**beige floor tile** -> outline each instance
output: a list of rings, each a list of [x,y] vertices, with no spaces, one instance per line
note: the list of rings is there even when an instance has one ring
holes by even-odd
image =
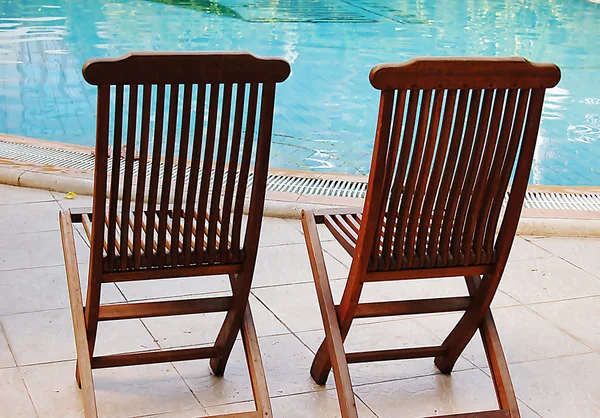
[[[335,390],[328,390],[303,394],[280,397],[272,399],[273,411],[274,416],[280,418],[341,418],[341,413],[339,407],[337,394]],[[359,416],[362,418],[377,418],[365,405],[358,397],[356,400]]]
[[[55,201],[48,202],[21,204],[0,206],[0,234],[5,237],[23,233],[50,231],[58,230],[59,226],[58,215],[60,207]]]
[[[256,411],[255,405],[253,401],[245,401],[243,402],[239,402],[221,405],[210,406],[206,408],[206,410],[209,416],[233,414]]]
[[[75,347],[71,317],[71,313],[69,309],[58,310],[12,315],[0,317],[5,334],[19,366],[49,362],[75,359]],[[138,319],[100,323],[96,348],[96,354],[101,355],[112,353],[138,351],[159,348]]]
[[[522,260],[544,258],[552,255],[547,251],[521,237],[517,236],[514,241],[510,252],[509,261],[518,261]]]
[[[523,304],[537,303],[577,297],[600,295],[600,279],[557,257],[551,257],[540,259],[533,259],[507,263],[506,269],[500,284],[500,289]]]
[[[494,318],[508,363],[517,363],[589,352],[591,349],[525,307],[519,306],[493,310]],[[441,338],[445,338],[460,318],[461,314],[448,314],[421,318],[418,321]],[[479,367],[487,367],[487,362],[479,334],[477,333],[465,349],[463,356]]]
[[[599,277],[600,265],[600,257],[597,256],[600,254],[600,240],[589,238],[546,237],[532,240],[535,244],[541,247],[555,255],[568,261]]]
[[[600,416],[600,365],[600,353],[587,354],[512,365],[510,369],[517,396],[544,418],[562,418],[566,417],[591,418]]]
[[[0,369],[0,401],[1,409],[0,416],[12,418],[29,418],[38,416],[32,404],[23,381],[20,373],[17,368]]]
[[[296,283],[312,282],[313,278],[305,244],[292,244],[290,245],[271,247],[264,247],[259,249],[253,284],[253,287],[260,287]],[[325,254],[325,259],[328,269],[330,279],[347,277],[347,268],[328,254]]]
[[[61,362],[22,367],[21,370],[25,383],[30,394],[36,409],[41,417],[54,418],[78,418],[84,416],[84,409],[82,391],[78,388],[75,378],[75,361],[69,361],[65,362]]]
[[[302,234],[295,226],[285,219],[264,217],[263,221],[259,246],[263,247],[292,244],[304,244],[304,238]]]
[[[226,314],[226,312],[218,313],[189,315],[170,317],[144,318],[145,323],[162,348],[175,347],[213,343],[218,334]],[[282,323],[255,298],[251,295],[250,300],[254,320],[258,336],[264,336],[284,334],[289,333]]]
[[[517,401],[521,418],[539,418],[542,416],[537,413],[530,407],[519,400]]]
[[[51,193],[53,197],[61,207],[64,210],[75,208],[91,208],[93,204],[93,197],[91,196],[77,194],[74,198],[68,200],[65,196],[68,194],[61,192],[56,192],[52,191]]]
[[[30,188],[13,186],[4,184],[0,184],[0,205],[20,204],[42,202],[52,201],[53,197],[49,191],[45,190]]]
[[[299,341],[292,335],[288,334],[280,336],[264,337],[259,339],[267,380],[271,396],[279,396],[314,391],[324,389],[312,381],[309,370],[312,359],[312,353]],[[253,400],[246,363],[241,342],[237,340],[223,377],[216,377],[211,374],[208,364],[208,360],[202,360],[176,363],[176,367],[200,401],[207,408],[220,405]]]
[[[64,263],[61,240],[59,231],[49,231],[47,232],[20,234],[12,236],[10,240],[6,239],[0,240],[0,270],[10,270],[52,266],[62,266]],[[77,248],[77,257],[79,263],[87,263],[89,259],[89,254],[86,246],[80,236],[76,235],[75,240]]]
[[[306,331],[323,329],[322,321],[315,288],[314,283],[304,283],[288,285],[254,289],[253,293],[268,306],[275,315],[288,327],[294,332]],[[345,286],[345,280],[334,280],[330,282],[335,303],[339,303],[342,294]],[[361,297],[361,302],[368,302],[385,300],[383,296],[377,292],[369,289],[366,286]]]
[[[2,326],[0,326],[0,368],[13,367],[16,365],[11,351],[3,331]]]
[[[577,338],[596,350],[600,350],[600,321],[596,320],[600,317],[600,297],[593,297],[530,305],[530,308],[547,319],[555,325]]]
[[[404,319],[378,323],[353,325],[344,344],[346,352],[355,352],[439,345],[442,340],[420,325],[417,321],[409,319]],[[432,358],[376,362],[349,365],[353,385],[361,385],[435,374],[440,373],[434,364]],[[299,332],[297,336],[315,353],[324,339],[324,331]],[[464,370],[476,367],[464,358],[460,358],[456,365],[454,370]],[[333,375],[331,374],[328,381],[333,384]]]
[[[450,375],[436,375],[362,386],[355,388],[355,393],[381,418],[397,418],[400,410],[403,417],[416,417],[498,409],[493,386],[490,378],[478,369],[471,370],[454,372]]]
[[[177,372],[169,363],[161,364],[103,369],[99,369],[94,372],[94,376],[99,415],[107,417],[128,417],[187,410],[200,406]]]
[[[151,299],[168,298],[189,295],[196,295],[208,293],[223,292],[228,292],[231,288],[228,277],[223,275],[216,276],[194,277],[153,280],[146,280],[138,282],[122,282],[117,285],[126,297],[128,301],[133,301],[147,299]]]
[[[5,271],[0,271],[0,315],[42,311],[69,307],[69,298],[65,270],[64,266],[47,267]],[[124,301],[124,299],[114,284],[110,283],[102,285],[102,303],[111,303]],[[79,265],[83,297],[85,298],[87,286],[87,265]]]
[[[336,241],[322,241],[322,247],[324,251],[332,256],[337,260],[347,267],[350,268],[352,262],[352,258],[344,248]]]

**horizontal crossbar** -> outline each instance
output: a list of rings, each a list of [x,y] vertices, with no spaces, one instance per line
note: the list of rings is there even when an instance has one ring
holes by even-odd
[[[468,413],[456,414],[437,416],[437,418],[509,418],[510,414],[508,410],[491,410],[493,411],[472,412]]]
[[[428,347],[424,347],[384,350],[369,351],[350,353],[346,353],[346,359],[348,363],[357,363],[395,360],[421,358],[430,357],[434,357],[445,354],[447,350],[439,346],[432,346]]]
[[[210,418],[263,418],[265,415],[258,411],[248,411],[250,412],[245,412],[235,413],[223,415],[210,416]]]
[[[186,267],[179,267],[153,268],[142,270],[114,272],[110,273],[103,273],[100,280],[104,283],[135,281],[159,279],[178,278],[184,277],[203,276],[226,274],[241,273],[244,268],[244,264],[240,263],[235,264],[209,265]]]
[[[431,278],[450,277],[475,276],[480,275],[490,274],[495,270],[495,265],[487,264],[489,265],[462,266],[437,268],[396,270],[384,271],[368,272],[362,281],[367,282],[391,281],[398,280],[406,280]]]
[[[357,305],[355,318],[365,318],[417,314],[461,311],[467,309],[471,301],[471,297],[454,297],[450,298],[440,298],[399,301],[363,303]]]
[[[115,320],[139,318],[180,315],[207,313],[228,311],[232,299],[229,295],[228,297],[221,297],[197,299],[190,299],[170,301],[145,302],[141,303],[124,303],[101,306],[99,310],[99,320]]]
[[[120,354],[94,357],[91,360],[92,369],[102,368],[149,364],[210,358],[219,357],[219,351],[213,346],[207,347],[182,349],[163,351],[154,351],[135,353]]]

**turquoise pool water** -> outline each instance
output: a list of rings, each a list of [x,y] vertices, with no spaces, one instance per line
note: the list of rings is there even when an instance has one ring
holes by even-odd
[[[279,0],[201,0],[173,5],[174,0],[0,0],[0,132],[87,145],[94,144],[95,91],[82,80],[81,67],[87,58],[119,55],[132,50],[247,50],[255,54],[282,56],[292,63],[292,77],[278,89],[272,163],[274,167],[348,173],[368,173],[379,97],[367,81],[370,68],[379,62],[402,61],[418,55],[521,55],[531,60],[557,62],[564,74],[558,87],[548,92],[531,183],[566,185],[600,185],[600,5],[589,0]]]

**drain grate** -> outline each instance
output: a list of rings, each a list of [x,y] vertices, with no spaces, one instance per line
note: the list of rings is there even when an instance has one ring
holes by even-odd
[[[524,203],[524,208],[533,209],[551,209],[583,211],[600,211],[600,195],[591,193],[572,193],[546,192],[528,191]]]
[[[367,188],[367,181],[345,180],[343,175],[338,178],[330,176],[315,176],[313,172],[308,178],[298,174],[286,174],[280,169],[277,174],[269,174],[267,182],[267,190],[305,195],[312,195],[362,199],[366,196]],[[93,171],[94,165],[94,157],[89,153],[74,150],[50,148],[44,146],[4,141],[0,140],[0,158],[28,163],[58,167]],[[530,190],[526,195],[524,207],[528,209],[539,209],[581,211],[600,211],[600,194],[596,193],[574,192],[554,192]],[[252,186],[252,177],[249,177],[248,187]],[[134,174],[138,173],[137,161],[134,170]],[[189,178],[190,171],[189,166],[185,178]],[[176,176],[176,165],[173,169],[173,176]],[[161,165],[161,178],[165,166]]]

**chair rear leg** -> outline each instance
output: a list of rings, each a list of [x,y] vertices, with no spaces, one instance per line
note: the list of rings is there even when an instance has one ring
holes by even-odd
[[[256,332],[250,307],[248,303],[243,319],[242,328],[242,337],[254,397],[257,410],[262,418],[272,418],[273,416],[265,373],[262,360]]]
[[[508,411],[511,418],[519,418],[520,414],[517,400],[512,383],[508,367],[503,351],[498,333],[493,318],[492,312],[488,308],[480,327],[480,332],[496,393],[498,403],[501,409]],[[470,294],[474,294],[481,281],[480,277],[474,276],[465,277]]]
[[[220,351],[219,357],[211,358],[210,362],[210,366],[215,376],[221,376],[223,375],[237,335],[241,328],[248,301],[251,283],[250,278],[246,277],[244,272],[240,274],[234,274],[230,275],[230,279],[233,293],[231,306],[225,318],[216,340],[215,345]]]
[[[76,376],[79,387],[83,390],[84,402],[84,412],[86,418],[92,418],[97,417],[97,411],[90,355],[83,305],[76,254],[75,244],[70,216],[67,212],[60,212],[60,226],[67,280],[70,303],[76,345],[77,359]]]

